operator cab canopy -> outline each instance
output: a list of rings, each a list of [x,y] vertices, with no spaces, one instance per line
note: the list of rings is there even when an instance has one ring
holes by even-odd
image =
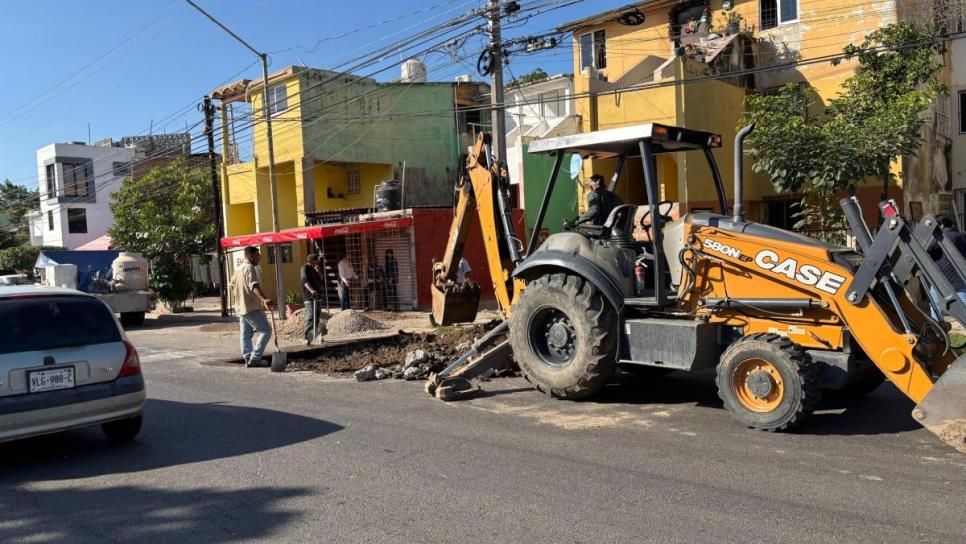
[[[687,222],[704,226],[710,226],[767,238],[832,249],[841,249],[836,246],[804,235],[751,221],[736,222],[727,216],[726,203],[723,187],[711,150],[722,147],[721,136],[714,133],[652,123],[617,128],[532,141],[528,149],[530,153],[547,153],[552,154],[569,152],[591,159],[607,159],[636,158],[641,156],[640,141],[650,144],[651,155],[676,152],[704,151],[710,164],[720,208],[720,213],[700,212],[687,214],[673,223]]]
[[[529,145],[529,153],[572,152],[586,158],[599,159],[611,159],[623,156],[628,158],[640,156],[639,142],[646,139],[651,145],[653,154],[721,147],[721,136],[713,133],[650,123],[532,141]]]

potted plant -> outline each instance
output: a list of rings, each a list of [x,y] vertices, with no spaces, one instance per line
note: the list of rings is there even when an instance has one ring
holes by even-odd
[[[730,10],[728,11],[723,11],[722,15],[725,19],[725,26],[724,35],[732,35],[737,34],[740,30],[740,23],[743,19],[743,16],[737,11]]]
[[[290,315],[297,310],[302,309],[304,305],[300,300],[299,294],[293,291],[288,291],[285,296],[286,310],[288,315]]]

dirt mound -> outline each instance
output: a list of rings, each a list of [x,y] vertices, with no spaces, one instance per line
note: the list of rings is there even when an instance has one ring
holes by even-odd
[[[303,370],[327,373],[350,373],[370,365],[381,368],[404,364],[407,356],[410,352],[418,349],[427,351],[433,367],[440,367],[468,350],[473,341],[481,337],[497,325],[497,320],[486,324],[442,330],[438,332],[417,334],[405,333],[389,338],[381,338],[326,348],[321,356],[305,360],[295,360],[290,356],[288,368],[292,370]]]
[[[326,324],[326,338],[338,338],[355,336],[388,329],[389,325],[371,318],[362,313],[355,310],[345,310],[337,314],[328,320]]]

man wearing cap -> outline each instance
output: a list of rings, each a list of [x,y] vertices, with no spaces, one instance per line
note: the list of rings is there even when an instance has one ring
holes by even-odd
[[[581,215],[572,221],[564,221],[564,229],[569,230],[583,223],[590,222],[594,225],[598,226],[603,225],[612,210],[623,203],[621,199],[615,194],[604,187],[604,177],[598,174],[593,174],[590,179],[586,211]]]
[[[305,309],[304,316],[304,336],[306,345],[310,345],[314,340],[318,330],[317,326],[320,315],[320,307],[319,300],[323,294],[323,281],[319,271],[320,263],[319,254],[310,254],[300,273],[300,282],[302,286]]]

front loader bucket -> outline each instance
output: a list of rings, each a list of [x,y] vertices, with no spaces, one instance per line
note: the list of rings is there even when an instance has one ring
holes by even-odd
[[[912,414],[917,421],[944,441],[960,452],[966,453],[966,356],[962,356],[949,366],[924,399],[917,405]]]
[[[432,294],[432,316],[437,326],[451,325],[457,323],[473,322],[476,318],[480,297],[480,288],[477,282],[468,281],[461,284],[447,284],[443,286],[434,283],[431,288]]]

